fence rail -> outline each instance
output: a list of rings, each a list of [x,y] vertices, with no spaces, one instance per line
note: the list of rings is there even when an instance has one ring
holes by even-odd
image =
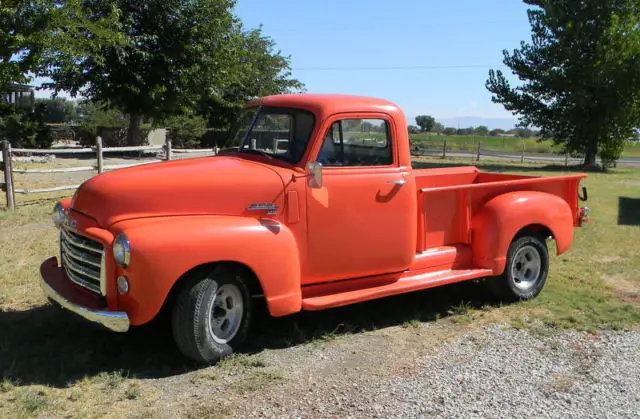
[[[165,145],[120,147],[103,147],[101,137],[96,137],[96,147],[74,148],[32,149],[17,148],[13,149],[8,141],[2,142],[2,154],[3,160],[0,164],[4,173],[5,183],[0,183],[0,187],[6,194],[7,207],[10,211],[14,211],[16,206],[15,194],[35,194],[77,189],[79,185],[67,185],[45,188],[25,188],[19,189],[15,188],[13,174],[43,174],[89,172],[95,171],[99,174],[106,171],[154,163],[171,160],[174,153],[210,153],[217,154],[217,149],[172,149],[171,142],[168,138]],[[95,154],[96,164],[91,166],[69,167],[46,169],[22,169],[13,167],[13,161],[19,154],[41,155]],[[127,164],[120,164],[104,165],[105,154],[136,151],[164,151],[164,158]]]
[[[217,149],[172,149],[171,141],[167,140],[165,145],[151,146],[117,147],[103,147],[101,138],[97,136],[95,148],[59,148],[43,150],[39,149],[12,149],[8,142],[3,142],[2,153],[4,162],[3,166],[5,182],[0,184],[1,189],[6,192],[7,206],[11,211],[15,210],[15,194],[32,194],[52,192],[75,189],[79,185],[66,185],[47,188],[31,188],[15,189],[14,184],[13,174],[38,174],[87,172],[96,171],[101,174],[106,171],[147,164],[173,159],[173,154],[210,153],[217,154]],[[567,166],[571,163],[576,163],[582,161],[565,155],[549,155],[533,152],[528,153],[523,142],[521,152],[483,149],[480,142],[472,146],[468,145],[461,146],[448,144],[444,139],[440,144],[432,142],[415,141],[411,142],[411,155],[416,156],[427,156],[443,158],[457,158],[479,161],[484,156],[517,161],[542,161],[555,162]],[[95,154],[96,164],[89,166],[46,169],[23,169],[13,168],[12,159],[17,154],[43,155],[48,154],[58,155],[73,154]],[[134,151],[164,151],[164,158],[127,164],[104,165],[105,154]],[[278,144],[274,141],[274,151]],[[256,144],[252,144],[252,148],[256,148]]]

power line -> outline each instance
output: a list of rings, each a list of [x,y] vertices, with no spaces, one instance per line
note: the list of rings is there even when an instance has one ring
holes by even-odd
[[[381,70],[422,70],[445,69],[457,69],[480,68],[505,68],[508,66],[502,65],[435,65],[433,66],[386,66],[358,67],[303,67],[293,68],[294,71],[367,71],[374,70],[372,71]]]
[[[492,25],[499,24],[504,25],[506,20],[476,20],[478,21],[469,20],[467,21],[433,21],[425,22],[397,22],[400,26],[393,29],[394,33],[400,30],[419,30],[424,31],[425,28],[445,27],[450,28],[465,26]],[[262,27],[264,31],[275,33],[290,32],[304,32],[308,33],[319,32],[363,32],[361,31],[372,32],[372,26],[338,26],[314,27],[290,27],[270,28],[266,25]],[[387,27],[391,26],[386,22]]]

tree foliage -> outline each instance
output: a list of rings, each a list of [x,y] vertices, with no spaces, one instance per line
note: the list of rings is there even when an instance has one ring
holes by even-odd
[[[50,148],[53,142],[53,138],[49,128],[44,122],[43,113],[43,106],[38,106],[34,111],[29,107],[16,106],[11,104],[4,103],[0,103],[0,132],[3,138],[9,141],[12,146],[20,148]]]
[[[43,106],[43,118],[45,123],[69,123],[73,119],[74,113],[74,104],[72,101],[62,98],[53,98],[49,99],[36,99],[35,102],[36,106]]]
[[[433,129],[436,123],[435,118],[429,115],[420,115],[415,117],[416,124],[420,127],[421,132],[431,132]]]
[[[174,116],[198,113],[215,116],[210,119],[226,121],[248,97],[276,93],[302,86],[299,82],[290,78],[288,58],[273,50],[273,41],[261,35],[260,30],[245,31],[241,23],[232,13],[235,0],[150,0],[143,2],[135,0],[93,0],[83,3],[90,9],[86,16],[93,22],[99,22],[114,14],[117,18],[116,27],[122,42],[105,42],[97,44],[97,53],[87,54],[79,50],[55,51],[46,56],[46,73],[54,82],[49,86],[57,91],[64,90],[96,100],[106,100],[130,116],[129,143],[135,145],[140,139],[138,128],[144,118],[160,120]]]
[[[561,1],[541,0],[524,0],[533,7],[527,11],[532,32],[531,43],[522,42],[520,48],[512,52],[504,51],[504,62],[524,84],[513,88],[501,71],[490,70],[486,86],[493,95],[492,100],[518,115],[522,125],[539,127],[541,139],[552,139],[573,155],[583,155],[585,165],[594,166],[598,155],[606,165],[620,157],[626,139],[631,138],[636,127],[640,126],[640,67],[637,63],[640,56],[640,0],[565,0]]]

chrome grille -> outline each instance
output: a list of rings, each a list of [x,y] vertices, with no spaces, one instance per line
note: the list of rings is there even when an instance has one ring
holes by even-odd
[[[61,264],[70,280],[79,285],[99,294],[101,293],[101,278],[103,267],[103,246],[98,242],[61,227],[60,240]]]

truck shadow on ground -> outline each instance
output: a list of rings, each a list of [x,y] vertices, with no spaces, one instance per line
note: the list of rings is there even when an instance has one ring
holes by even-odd
[[[619,197],[618,210],[618,225],[631,226],[640,226],[640,198]]]
[[[3,378],[19,385],[37,384],[59,387],[65,387],[85,377],[92,377],[102,373],[119,372],[128,377],[147,378],[159,378],[177,375],[205,367],[185,359],[174,345],[168,315],[164,315],[148,325],[132,329],[126,334],[112,333],[78,318],[50,304],[24,311],[0,311],[0,370]],[[470,308],[498,304],[481,283],[467,282],[382,299],[350,306],[318,312],[307,312],[280,318],[272,318],[266,314],[266,308],[258,303],[255,319],[245,353],[250,354],[266,349],[286,348],[337,335],[355,334],[367,331],[401,325],[414,321],[427,322],[464,312]]]

